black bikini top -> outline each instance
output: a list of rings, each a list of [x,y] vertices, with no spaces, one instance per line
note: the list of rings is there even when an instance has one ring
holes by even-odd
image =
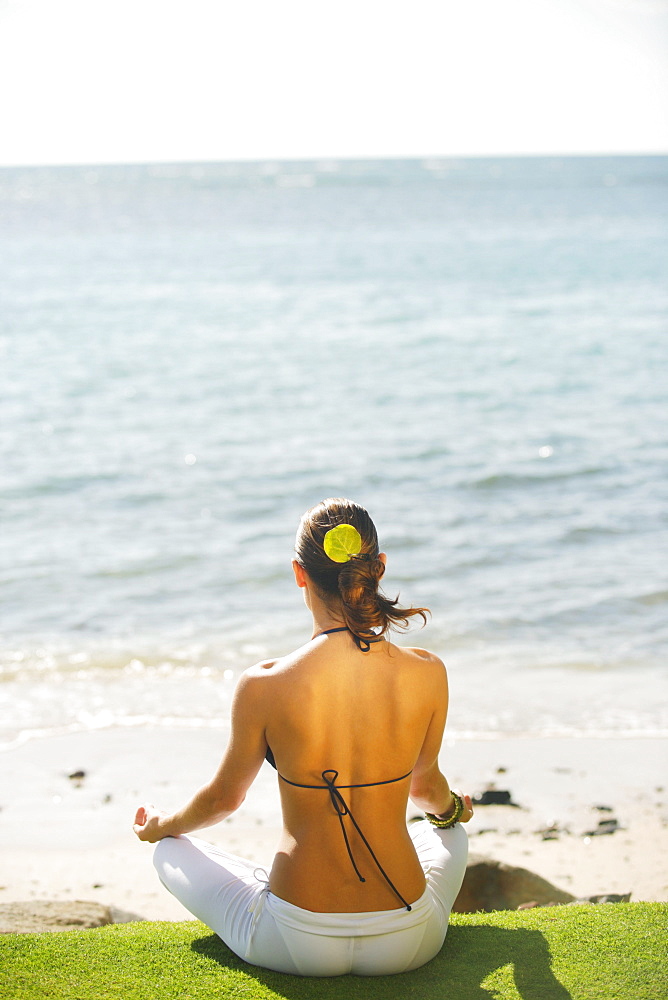
[[[343,820],[344,816],[348,816],[384,879],[409,912],[412,908],[395,886],[383,868],[353,815],[348,804],[341,793],[341,789],[362,788],[378,786],[402,781],[410,775],[412,770],[397,778],[360,784],[336,785],[338,771],[331,769],[324,770],[321,774],[324,785],[309,785],[291,781],[278,772],[271,747],[267,747],[266,760],[275,768],[280,779],[291,786],[308,789],[329,791],[330,800],[337,814],[348,855],[357,876],[362,883],[366,882],[359,869],[353,855]],[[355,643],[362,652],[369,652],[371,644],[382,640],[383,635],[361,637],[351,631],[347,626],[322,631],[319,635],[326,635],[338,632],[349,631]]]

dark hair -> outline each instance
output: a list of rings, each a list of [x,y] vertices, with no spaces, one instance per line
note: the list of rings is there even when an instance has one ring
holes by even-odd
[[[419,615],[426,625],[428,608],[403,608],[398,606],[398,597],[391,601],[379,589],[379,583],[385,568],[379,557],[379,547],[376,529],[367,511],[359,505],[347,499],[329,498],[309,509],[302,517],[297,533],[295,547],[296,559],[305,570],[325,602],[334,598],[340,599],[340,612],[346,625],[354,635],[363,636],[373,631],[381,635],[389,628],[403,630],[409,627],[409,618]],[[327,531],[341,524],[352,525],[359,533],[362,543],[360,552],[344,563],[336,562],[327,555],[324,548],[324,539]]]

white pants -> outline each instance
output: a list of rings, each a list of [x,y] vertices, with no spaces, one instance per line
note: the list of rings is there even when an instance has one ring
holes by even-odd
[[[249,963],[280,972],[306,976],[365,975],[385,975],[414,970],[434,957],[443,945],[452,906],[460,888],[466,868],[468,840],[461,824],[442,831],[423,820],[408,827],[426,878],[426,890],[409,912],[404,908],[369,912],[323,913],[302,909],[270,893],[265,870],[250,862],[226,853],[214,846],[191,837],[166,838],[157,843],[153,862],[164,885],[189,911],[210,927],[234,953]]]

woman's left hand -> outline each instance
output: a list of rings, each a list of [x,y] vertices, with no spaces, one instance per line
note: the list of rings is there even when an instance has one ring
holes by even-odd
[[[463,794],[460,792],[456,792],[463,801],[464,808],[458,822],[464,823],[469,822],[473,815],[473,805],[471,797],[467,794]]]
[[[154,843],[169,835],[165,830],[163,821],[167,818],[167,814],[163,811],[151,805],[139,806],[136,814],[133,829],[138,838],[142,841]]]

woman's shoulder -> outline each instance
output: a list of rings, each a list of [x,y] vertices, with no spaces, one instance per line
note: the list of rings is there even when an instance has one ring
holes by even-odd
[[[243,670],[239,677],[238,686],[244,685],[249,686],[253,686],[259,682],[276,676],[280,673],[280,669],[283,658],[274,658],[260,661]]]
[[[298,663],[304,657],[305,647],[300,647],[299,649],[280,657],[260,661],[245,669],[241,674],[240,679],[263,679],[271,677],[277,677],[283,674]]]
[[[431,651],[420,647],[396,647],[401,649],[402,657],[402,664],[401,675],[411,684],[415,684],[423,690],[430,690],[433,694],[441,691],[447,694],[448,682],[446,666],[441,658]]]
[[[267,697],[271,698],[273,688],[272,681],[277,675],[277,667],[280,662],[280,658],[260,661],[248,667],[241,672],[235,685],[234,700],[236,705],[258,706],[265,701]]]
[[[445,664],[441,658],[431,651],[420,647],[397,647],[404,653],[410,657],[441,670],[445,671]]]
[[[242,673],[241,677],[248,677],[263,676],[270,671],[280,662],[280,658],[276,658],[260,661],[245,669]]]
[[[299,663],[298,651],[279,657],[259,661],[243,670],[239,676],[235,689],[235,699],[239,702],[255,706],[259,710],[262,706],[275,705],[293,689],[295,678],[295,669]]]

